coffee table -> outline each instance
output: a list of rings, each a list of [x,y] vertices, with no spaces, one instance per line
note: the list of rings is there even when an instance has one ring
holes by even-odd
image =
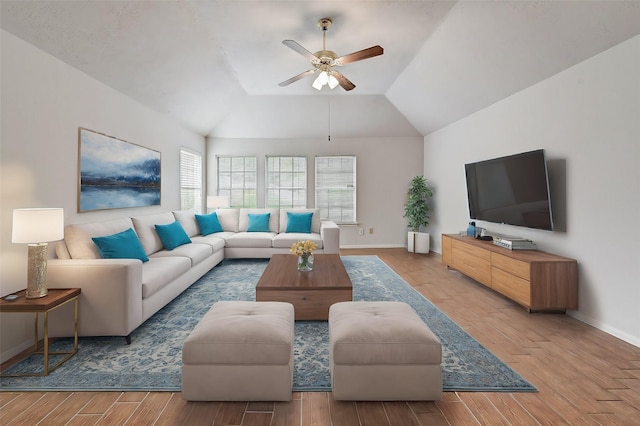
[[[280,301],[293,303],[295,311],[295,320],[328,320],[329,307],[334,303],[352,300],[352,284],[339,254],[314,254],[314,266],[312,271],[306,272],[297,271],[297,256],[290,254],[274,254],[256,286],[256,301]]]

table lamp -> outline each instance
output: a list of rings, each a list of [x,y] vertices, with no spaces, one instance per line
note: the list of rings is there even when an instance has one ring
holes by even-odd
[[[48,252],[48,242],[60,240],[64,238],[64,215],[63,208],[26,208],[26,209],[13,209],[12,243],[28,243],[28,268],[26,298],[34,299],[47,296],[46,275]]]
[[[228,208],[229,206],[229,201],[227,196],[207,196],[207,208],[215,210],[221,208]]]

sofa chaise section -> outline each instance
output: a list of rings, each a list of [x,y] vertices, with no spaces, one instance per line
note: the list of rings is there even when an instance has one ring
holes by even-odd
[[[305,240],[313,241],[317,246],[317,253],[339,254],[340,232],[339,228],[333,221],[321,220],[319,209],[244,209],[222,209],[217,211],[224,232],[219,234],[225,241],[225,258],[269,258],[274,254],[287,254],[292,244],[298,241]],[[304,213],[312,213],[310,232],[288,232],[289,213],[295,214]],[[251,232],[249,228],[249,215],[269,213],[268,229],[263,232]]]

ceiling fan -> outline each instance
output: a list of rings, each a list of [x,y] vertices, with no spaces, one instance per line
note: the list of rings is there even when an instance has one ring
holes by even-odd
[[[345,90],[349,91],[357,87],[341,73],[333,68],[335,66],[342,66],[346,64],[381,55],[383,54],[383,48],[378,45],[352,53],[340,57],[334,52],[326,49],[326,31],[332,24],[331,18],[323,18],[318,21],[318,26],[323,32],[323,49],[313,54],[298,43],[293,40],[284,40],[282,43],[303,56],[309,59],[314,68],[297,75],[278,84],[283,87],[310,75],[319,74],[312,86],[320,91],[325,84],[332,89],[339,85]]]

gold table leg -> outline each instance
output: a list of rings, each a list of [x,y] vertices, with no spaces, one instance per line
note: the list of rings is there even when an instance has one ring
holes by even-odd
[[[44,322],[43,326],[44,330],[44,335],[43,350],[38,352],[38,324],[39,312],[35,312],[35,333],[34,354],[40,354],[44,355],[44,367],[42,373],[5,374],[0,375],[4,377],[33,376],[45,376],[52,372],[78,352],[78,307],[79,299],[77,296],[51,309],[52,310],[64,305],[69,302],[74,301],[74,349],[70,352],[49,352],[48,319],[48,315],[49,311],[44,311]],[[49,369],[49,355],[67,355],[65,357]]]

